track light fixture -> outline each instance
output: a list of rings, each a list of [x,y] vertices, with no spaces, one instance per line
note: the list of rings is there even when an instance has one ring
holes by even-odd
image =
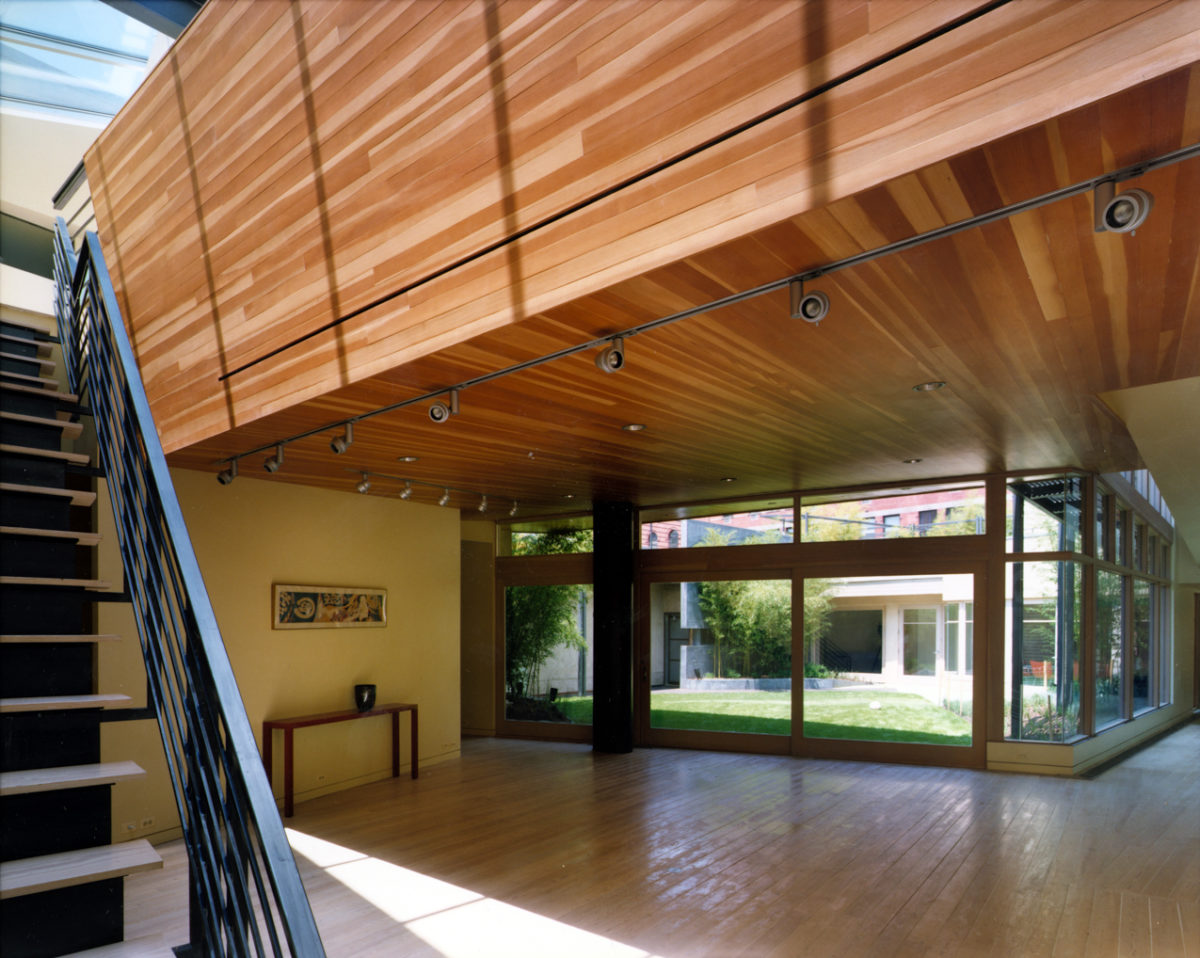
[[[363,472],[361,481],[356,486],[356,490],[361,494],[366,494],[371,487],[371,484],[368,477],[368,473]]]
[[[264,461],[264,469],[270,473],[276,472],[282,464],[284,459],[284,444],[281,443],[277,445],[275,454]]]
[[[428,411],[429,418],[435,423],[441,424],[449,420],[452,415],[457,415],[459,411],[458,389],[451,389],[448,394],[449,403],[438,401],[432,404]]]
[[[514,500],[511,508],[508,513],[509,517],[515,517],[518,512],[518,503]]]
[[[1144,223],[1152,208],[1154,200],[1150,193],[1139,188],[1129,189],[1119,194],[1115,194],[1115,183],[1111,180],[1097,186],[1094,192],[1094,232],[1132,232]]]
[[[621,370],[625,364],[625,358],[622,337],[615,337],[610,344],[596,356],[595,361],[597,368],[607,373],[611,373]]]
[[[413,489],[411,481],[406,480],[404,489],[400,495],[400,499],[407,500],[413,495]]]
[[[344,434],[333,439],[330,443],[331,450],[336,454],[343,454],[353,442],[353,422],[346,422],[344,429]]]
[[[217,478],[218,482],[223,485],[228,485],[237,477],[238,471],[237,459],[232,459],[227,468],[218,473]]]
[[[448,504],[450,497],[450,492],[449,488],[445,488],[442,496],[439,498],[438,503],[441,506],[445,506]]]
[[[790,302],[790,314],[793,319],[801,319],[809,323],[818,324],[827,316],[830,306],[828,295],[818,291],[805,294],[802,280],[791,280],[789,284]]]
[[[478,510],[481,514],[486,513],[488,506],[488,501],[486,495],[482,495],[480,504]]]

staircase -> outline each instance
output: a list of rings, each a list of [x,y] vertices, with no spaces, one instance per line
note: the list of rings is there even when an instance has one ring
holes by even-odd
[[[118,640],[116,636],[94,634],[94,602],[113,598],[109,584],[91,578],[91,552],[100,539],[91,529],[93,470],[87,456],[62,449],[82,433],[81,417],[87,414],[76,397],[61,392],[54,378],[53,337],[5,320],[0,326],[0,697],[0,954],[7,958],[65,955],[172,955],[161,942],[123,942],[123,876],[163,866],[160,857],[144,839],[111,845],[111,785],[145,774],[133,761],[100,762],[100,731],[104,710],[127,706],[128,696],[99,693],[96,687],[96,643]]]

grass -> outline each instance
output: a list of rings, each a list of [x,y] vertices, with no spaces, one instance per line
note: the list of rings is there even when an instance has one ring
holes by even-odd
[[[885,690],[806,690],[804,734],[808,737],[969,746],[971,739],[971,722],[914,694]],[[658,728],[789,735],[791,731],[791,701],[789,692],[748,691],[744,692],[655,692],[651,694],[651,726]],[[560,698],[556,703],[572,723],[592,723],[592,697]],[[877,702],[880,708],[872,709],[871,702]]]

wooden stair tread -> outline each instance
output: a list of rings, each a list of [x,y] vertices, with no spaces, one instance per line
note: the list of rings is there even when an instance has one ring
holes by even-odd
[[[0,526],[0,534],[19,536],[64,539],[75,539],[80,545],[93,546],[98,544],[101,538],[99,533],[84,531],[75,531],[9,526]]]
[[[94,504],[96,497],[96,492],[33,486],[14,483],[0,482],[0,493],[20,493],[51,496],[70,499],[72,505],[83,506],[90,506]]]
[[[6,382],[10,383],[17,381],[31,384],[35,384],[47,392],[57,393],[59,386],[58,381],[49,377],[33,376],[7,371],[0,371],[0,377]]]
[[[34,345],[37,350],[37,355],[43,357],[51,355],[51,343],[31,337],[26,337],[18,336],[8,333],[0,333],[0,342],[7,343],[13,343],[21,345]]]
[[[5,317],[0,321],[2,325],[27,331],[32,334],[28,339],[56,344],[60,342],[56,334],[48,332],[39,324],[33,323],[14,315]],[[16,335],[9,331],[9,336]]]
[[[97,694],[99,695],[54,696],[0,699],[0,713],[28,712],[33,711],[58,711],[126,706],[132,700],[129,696],[121,694]]]
[[[38,365],[49,372],[53,370],[57,367],[54,361],[34,356],[23,356],[16,354],[5,352],[0,348],[0,358],[21,362],[33,363]]]
[[[147,840],[141,839],[117,845],[101,846],[0,863],[0,900],[49,890],[79,885],[162,867],[162,860]]]
[[[6,420],[10,422],[54,428],[60,429],[65,438],[78,439],[82,434],[82,423],[68,419],[54,418],[53,419],[0,411],[0,420]]]
[[[175,952],[166,944],[161,936],[131,939],[64,956],[62,958],[175,958]]]
[[[106,590],[110,587],[110,583],[104,580],[94,579],[82,579],[28,576],[0,576],[0,585],[21,586],[46,586],[68,588],[83,588],[91,590]]]
[[[78,465],[86,465],[90,464],[90,458],[87,454],[44,449],[0,443],[0,453],[50,459],[58,459]]]
[[[117,634],[7,634],[0,636],[0,643],[53,644],[76,643],[89,643],[109,641],[118,641],[121,637]]]
[[[44,385],[40,386],[33,386],[12,382],[0,382],[0,390],[35,396],[39,398],[53,398],[66,403],[78,404],[80,398],[75,394],[60,392],[53,388],[57,383],[51,379],[43,382],[51,383],[51,389]],[[47,396],[49,392],[53,396]]]
[[[143,776],[145,772],[136,762],[125,761],[13,771],[0,773],[0,795],[14,795],[107,784]]]

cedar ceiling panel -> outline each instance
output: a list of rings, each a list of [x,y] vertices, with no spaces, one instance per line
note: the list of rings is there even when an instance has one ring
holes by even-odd
[[[381,16],[362,19],[364,4],[315,2],[210,3],[87,157],[99,223],[166,448],[175,449],[656,268],[975,146],[1120,89],[1132,70],[1149,77],[1194,58],[1198,28],[1177,5],[1153,2],[1008,4],[786,113],[434,280],[457,260],[625,179],[978,6],[969,2],[905,5],[907,14],[887,22],[855,4],[388,4]],[[217,378],[313,329],[417,280],[420,287],[227,380]],[[968,206],[985,205],[999,195],[982,159],[964,158],[970,178],[946,167]],[[881,236],[933,211],[928,197],[915,196],[874,227]],[[850,206],[836,228],[855,246],[857,210]],[[840,245],[821,229],[811,239],[822,250]],[[940,196],[932,201],[949,220],[959,214]]]

